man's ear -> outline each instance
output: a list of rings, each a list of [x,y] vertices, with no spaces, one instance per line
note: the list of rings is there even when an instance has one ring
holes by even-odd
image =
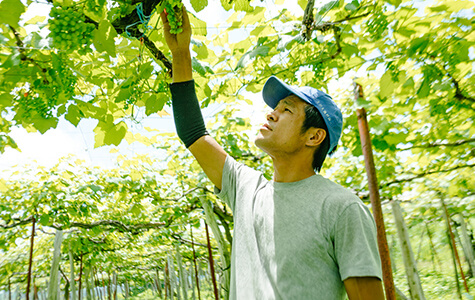
[[[313,128],[313,127],[307,130],[307,138],[306,145],[311,147],[315,147],[320,145],[324,140],[326,136],[326,131],[322,128]]]

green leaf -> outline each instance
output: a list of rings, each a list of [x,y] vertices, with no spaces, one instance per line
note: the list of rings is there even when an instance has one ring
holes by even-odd
[[[345,5],[345,10],[347,10],[351,12],[356,10],[357,8],[357,6],[356,5],[352,3],[347,3],[349,4]]]
[[[102,20],[99,24],[99,28],[93,31],[93,41],[94,45],[99,52],[106,51],[109,56],[114,57],[116,56],[115,40],[114,39],[117,35],[117,33],[111,24],[108,20]]]
[[[207,72],[207,70],[203,66],[197,59],[193,57],[192,60],[192,69],[202,76],[205,76]]]
[[[429,7],[427,8],[433,12],[439,12],[448,10],[448,7],[445,5],[441,5],[437,6]]]
[[[133,215],[138,216],[141,214],[144,209],[144,207],[140,204],[136,203],[131,207],[130,211]]]
[[[12,105],[13,97],[13,96],[7,93],[1,93],[0,96],[0,107],[8,107]]]
[[[259,46],[254,49],[244,54],[238,62],[236,67],[235,70],[245,67],[245,66],[249,61],[258,56],[266,56],[271,48],[267,46]]]
[[[44,226],[47,226],[49,221],[50,216],[47,214],[43,214],[40,218],[39,222]]]
[[[393,82],[391,72],[391,70],[387,70],[383,75],[380,80],[380,93],[379,91],[380,96],[384,98],[389,96],[392,95],[397,83]]]
[[[411,44],[408,50],[408,54],[411,56],[417,53],[422,53],[429,44],[429,38],[426,36],[423,37],[414,39],[415,40],[412,40]]]
[[[94,130],[95,136],[95,142],[94,147],[96,148],[105,145],[113,145],[118,146],[124,137],[127,131],[127,125],[122,121],[117,124],[114,124],[112,118],[106,118],[106,121],[100,121]]]
[[[190,24],[192,25],[193,35],[197,35],[206,36],[207,34],[207,23],[199,19],[192,14],[189,14],[189,16]],[[226,0],[225,0],[223,1],[228,1]]]
[[[384,136],[384,140],[390,145],[397,145],[401,143],[405,143],[406,141],[407,134],[402,132],[398,133],[391,133]]]
[[[45,16],[36,16],[32,18],[26,22],[25,21],[25,25],[34,24],[40,23],[44,21],[46,18]]]
[[[161,111],[168,100],[168,97],[166,93],[160,93],[156,94],[153,94],[147,99],[145,103],[146,109],[146,115],[148,116],[154,113]]]
[[[43,134],[47,131],[52,128],[56,128],[56,127],[58,123],[58,119],[53,117],[48,118],[44,118],[38,115],[35,115],[31,120],[31,121],[36,129],[42,134]]]
[[[199,12],[205,8],[208,4],[208,0],[191,0],[190,2],[192,6],[195,11],[195,12]]]
[[[72,124],[77,127],[77,126],[84,115],[79,108],[75,105],[69,105],[68,108],[68,112],[65,116],[65,119],[69,121]]]
[[[417,94],[419,98],[425,98],[429,95],[430,91],[430,84],[429,80],[425,79],[424,79],[422,83],[417,92]]]
[[[25,7],[23,3],[19,0],[3,0],[0,4],[0,21],[1,23],[10,25],[13,27],[17,27],[20,19],[20,17],[25,11]]]
[[[301,10],[305,10],[306,6],[307,6],[308,2],[307,0],[298,0],[298,5],[303,9]]]
[[[395,6],[396,8],[399,7],[399,6],[402,2],[402,0],[387,0],[384,2],[386,2],[390,4]]]
[[[127,87],[122,86],[122,87],[119,92],[117,96],[114,101],[117,103],[123,102],[130,98],[130,97],[132,94],[133,89],[131,89]]]
[[[197,44],[193,45],[193,51],[195,51],[197,55],[196,58],[196,59],[200,60],[205,59],[207,58],[209,54],[208,49],[204,43],[199,43],[201,44]]]
[[[143,78],[141,79],[146,79],[150,77],[154,69],[151,62],[149,62],[141,65],[141,69],[139,77]]]

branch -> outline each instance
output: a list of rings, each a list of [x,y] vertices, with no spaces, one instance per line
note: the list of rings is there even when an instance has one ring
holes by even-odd
[[[187,191],[186,191],[180,196],[176,198],[160,198],[155,200],[160,200],[171,201],[176,202],[181,199],[188,195],[197,190],[202,190],[206,193],[212,193],[212,191],[211,191],[205,187],[196,187],[191,189]]]
[[[475,138],[471,138],[473,139],[464,140],[460,140],[455,142],[449,143],[430,143],[423,145],[416,145],[406,148],[402,148],[396,150],[407,150],[417,148],[426,148],[445,147],[454,147],[462,145],[468,143],[475,142]]]
[[[60,272],[64,278],[66,282],[66,284],[69,284],[69,279],[68,278],[64,273],[61,268],[62,267],[58,267]]]
[[[65,228],[77,228],[90,229],[101,226],[109,226],[117,229],[123,232],[135,232],[146,229],[151,229],[165,227],[169,226],[171,224],[168,222],[157,222],[143,223],[128,225],[116,220],[102,220],[91,223],[71,222],[68,226],[56,224],[52,224],[47,226],[60,230],[62,230]],[[34,217],[30,216],[30,217],[12,224],[0,224],[0,227],[7,229],[31,223]]]
[[[352,17],[348,16],[342,19],[332,22],[328,22],[322,23],[318,25],[317,24],[313,24],[310,28],[312,30],[317,30],[323,33],[338,25],[348,21],[356,19],[363,18],[371,14],[371,12],[368,12],[363,14],[355,16]]]
[[[155,45],[150,39],[141,32],[139,30],[137,26],[139,25],[141,20],[137,13],[137,10],[135,9],[127,15],[123,17],[115,19],[112,23],[112,25],[118,34],[126,32],[133,37],[142,41],[147,48],[152,54],[154,58],[162,62],[165,67],[168,74],[172,77],[172,64],[166,57]],[[160,4],[162,0],[145,0],[143,1],[134,1],[133,5],[142,2],[143,8],[143,14],[146,16],[150,16],[156,6]],[[131,24],[137,24],[129,27],[127,27]]]
[[[462,165],[454,167],[449,169],[433,171],[430,171],[423,173],[418,174],[412,177],[396,180],[382,184],[381,183],[380,188],[386,187],[390,185],[400,183],[412,181],[426,176],[438,173],[444,173],[453,171],[464,168],[468,168],[475,167],[475,164],[469,164],[467,165]]]
[[[456,80],[451,73],[447,70],[446,70],[445,66],[440,66],[436,63],[431,65],[434,66],[437,70],[443,74],[444,74],[449,77],[455,89],[455,93],[454,98],[458,99],[459,100],[464,100],[472,102],[472,103],[475,102],[475,98],[474,97],[466,96],[460,87],[459,81]]]
[[[18,222],[17,223],[7,224],[0,224],[0,227],[6,229],[8,229],[23,225],[31,223],[33,218],[32,216],[31,216],[26,219],[22,220],[16,219],[11,219],[14,220],[18,220]]]
[[[15,28],[10,25],[9,26],[9,27],[13,33],[18,47],[18,50],[20,54],[20,60],[23,61],[27,61],[31,63],[39,69],[42,73],[43,79],[43,83],[45,84],[49,84],[49,83],[46,76],[47,70],[39,65],[36,61],[26,55],[25,52],[23,41],[21,39],[20,35],[16,30]]]
[[[227,212],[217,205],[213,205],[213,212],[219,217],[224,220],[229,221],[227,222],[232,222],[233,220],[233,216],[227,213]]]
[[[466,100],[475,103],[475,98],[464,95],[463,91],[462,90],[459,85],[459,83],[448,71],[447,74],[451,80],[455,88],[455,98],[461,100]]]
[[[90,223],[71,222],[69,228],[77,227],[75,228],[91,229],[100,226],[108,226],[116,228],[120,231],[125,232],[135,232],[144,229],[148,229],[165,227],[168,224],[164,222],[159,222],[143,223],[132,225],[127,225],[119,221],[115,220],[103,220]],[[62,226],[57,226],[60,227]]]
[[[224,228],[225,230],[226,238],[232,247],[232,245],[233,239],[231,233],[228,222],[220,215],[217,215],[219,219],[221,224]]]
[[[314,20],[313,10],[314,8],[314,0],[308,0],[308,2],[304,12],[304,14],[302,22],[303,26],[305,27],[302,34],[305,40],[310,40],[314,25],[313,26]]]
[[[176,234],[172,234],[171,237],[176,240],[180,241],[180,242],[192,245],[195,245],[207,248],[207,245],[205,244],[200,243],[191,241],[183,238],[180,235]],[[213,249],[217,249],[215,246]]]

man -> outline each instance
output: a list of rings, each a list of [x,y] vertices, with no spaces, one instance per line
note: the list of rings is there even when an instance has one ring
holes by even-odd
[[[381,267],[378,253],[374,221],[369,211],[358,198],[342,187],[317,174],[327,154],[334,150],[342,132],[342,113],[327,94],[309,87],[300,88],[288,86],[275,77],[269,78],[263,89],[263,100],[274,109],[267,117],[267,123],[262,126],[255,143],[273,159],[274,177],[272,181],[268,181],[258,172],[237,162],[207,133],[196,96],[192,74],[190,50],[191,30],[187,13],[183,10],[183,33],[171,34],[166,12],[161,13],[165,37],[173,57],[173,82],[170,86],[177,133],[219,191],[218,195],[232,208],[234,219],[234,233],[232,255],[230,299],[344,299],[346,290],[350,300],[361,299],[383,299]]]

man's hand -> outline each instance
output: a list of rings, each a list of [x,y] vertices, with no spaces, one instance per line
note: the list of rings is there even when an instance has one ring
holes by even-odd
[[[183,7],[182,26],[183,31],[181,33],[175,34],[170,33],[170,25],[167,17],[167,13],[164,11],[160,14],[164,28],[164,35],[167,44],[172,53],[173,60],[172,64],[173,82],[182,82],[192,80],[192,73],[190,49],[191,35],[191,28],[188,16],[185,7]]]
[[[160,14],[164,27],[164,34],[166,42],[172,53],[172,54],[181,52],[185,51],[189,51],[189,47],[191,39],[191,29],[189,20],[188,15],[184,6],[183,5],[182,14],[182,27],[183,31],[181,33],[175,34],[170,33],[170,25],[168,19],[168,13],[164,11]]]

